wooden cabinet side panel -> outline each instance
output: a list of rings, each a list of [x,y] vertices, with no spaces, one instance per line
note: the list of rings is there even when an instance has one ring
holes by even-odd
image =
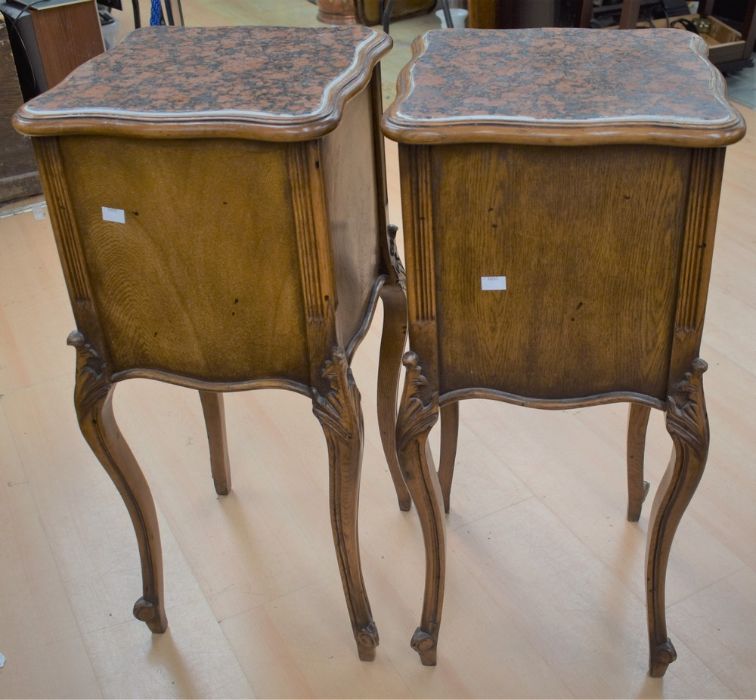
[[[374,147],[374,121],[370,90],[366,89],[347,105],[341,122],[337,129],[323,139],[321,149],[322,161],[321,165],[325,190],[336,288],[336,322],[339,336],[345,348],[360,328],[367,310],[372,291],[381,268],[380,236],[385,236],[385,232],[379,230],[379,225],[384,219],[377,208],[380,196]]]
[[[309,383],[303,306],[285,145],[227,140],[140,140],[105,137],[67,137],[60,140],[63,166],[88,278],[114,373],[131,369],[153,369],[205,381],[232,382],[274,377]],[[124,223],[119,223],[103,206],[121,213]]]
[[[558,148],[472,145],[432,147],[432,213],[435,244],[435,271],[442,393],[470,387],[489,388],[538,399],[569,399],[611,392],[635,392],[665,400],[674,323],[677,283],[691,152],[685,149],[625,146],[562,149]],[[482,291],[481,277],[506,277],[506,291]]]

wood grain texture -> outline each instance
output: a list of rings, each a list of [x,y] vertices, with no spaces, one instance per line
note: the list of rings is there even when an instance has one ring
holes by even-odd
[[[438,312],[440,395],[466,388],[489,388],[536,399],[568,399],[612,392],[633,392],[663,401],[666,395],[679,256],[688,183],[689,153],[681,149],[620,147],[565,149],[462,145],[418,148],[418,161],[431,150],[432,185],[418,206],[432,209]],[[507,276],[507,291],[481,291],[481,276]],[[584,177],[591,172],[590,187]],[[603,342],[594,342],[598,332]]]
[[[15,116],[15,127],[28,135],[87,133],[186,138],[205,136],[287,141],[314,139],[336,128],[346,102],[369,83],[374,65],[391,46],[391,39],[382,33],[354,25],[316,29],[271,27],[186,28],[174,27],[147,28],[136,31],[117,47],[77,70],[65,83],[25,104]],[[145,85],[158,85],[159,89],[139,89]],[[194,89],[185,89],[190,80]]]
[[[342,271],[335,279],[335,309],[337,333],[344,348],[349,345],[366,314],[376,278],[383,272],[380,242],[386,231],[380,227],[378,181],[376,174],[381,172],[377,165],[374,150],[372,95],[370,89],[366,89],[347,104],[341,123],[335,130],[323,138],[320,157],[327,209],[330,244],[334,267]]]
[[[282,377],[303,384],[310,384],[293,210],[285,146],[244,141],[200,140],[183,149],[181,142],[75,137],[60,141],[74,215],[113,372],[152,368],[216,383]],[[103,221],[102,206],[124,210],[126,224]]]
[[[431,182],[432,173],[431,152],[429,148],[419,148],[413,152],[413,158],[404,158],[406,174],[405,179],[406,187],[411,189],[412,201],[417,203],[417,207],[405,209],[405,226],[407,234],[412,239],[407,245],[412,250],[410,271],[408,276],[410,287],[408,291],[408,300],[411,318],[420,322],[434,321],[436,316],[436,289],[434,269],[434,252],[433,245],[434,227]]]
[[[698,357],[703,327],[710,275],[725,153],[723,149],[710,150],[696,150],[692,152],[690,179],[691,186],[685,214],[685,241],[682,253],[675,325],[674,343],[670,369],[669,385],[673,385],[682,380],[694,360]]]
[[[95,0],[84,1],[47,8],[36,7],[30,10],[33,29],[44,74],[38,78],[41,90],[47,90],[57,85],[75,69],[105,51]]]
[[[321,148],[318,142],[310,142],[289,148],[287,164],[292,196],[292,206],[294,217],[294,226],[306,319],[309,324],[318,324],[333,316],[333,308],[336,304],[331,257],[327,242],[323,240],[326,234],[328,225],[325,203],[326,198],[320,173]]]
[[[745,127],[742,117],[726,100],[724,78],[705,58],[707,49],[702,39],[689,33],[654,30],[639,32],[598,32],[582,29],[547,28],[493,32],[484,30],[434,31],[426,33],[413,44],[413,59],[400,74],[397,98],[383,117],[383,133],[400,142],[422,144],[477,142],[565,145],[648,143],[696,147],[723,146],[742,138]],[[601,65],[600,75],[595,70],[598,61]]]

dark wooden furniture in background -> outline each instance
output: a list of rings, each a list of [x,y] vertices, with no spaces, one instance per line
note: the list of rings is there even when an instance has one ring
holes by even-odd
[[[472,28],[515,28],[527,26],[550,26],[558,23],[564,26],[590,27],[594,12],[593,0],[564,0],[554,3],[558,21],[548,22],[532,21],[539,13],[543,14],[542,9],[526,0],[468,0],[469,13],[468,26]],[[743,10],[739,29],[731,26],[727,22],[716,17],[718,3],[714,0],[702,0],[699,7],[699,15],[710,18],[712,28],[710,32],[702,35],[709,48],[709,59],[722,71],[736,70],[750,63],[756,42],[756,0],[744,0],[746,4]],[[620,0],[605,7],[620,12],[618,27],[624,29],[649,26],[646,20],[642,20],[641,13],[644,3],[648,5],[648,0]],[[666,27],[666,21],[663,17],[655,22],[658,27]],[[693,19],[696,15],[687,15],[687,19]]]
[[[430,32],[415,42],[413,62],[401,73],[397,99],[383,118],[384,133],[399,142],[411,349],[404,359],[407,375],[397,426],[397,444],[402,470],[421,519],[426,545],[426,587],[421,623],[411,642],[425,664],[435,664],[444,585],[444,509],[449,502],[460,399],[489,398],[536,408],[559,409],[623,401],[631,403],[628,437],[629,519],[637,520],[644,494],[642,451],[650,408],[662,409],[674,446],[673,457],[657,492],[650,521],[646,567],[651,676],[661,676],[676,656],[665,622],[665,575],[674,532],[702,474],[710,440],[701,378],[707,364],[699,357],[725,148],[745,134],[743,118],[726,102],[723,76],[705,58],[705,44],[692,33],[663,30],[630,32],[538,29],[508,31]],[[428,434],[441,413],[441,471],[437,475],[428,452]]]
[[[14,28],[22,38],[23,43],[13,40],[17,63],[28,61],[31,69],[33,85],[23,88],[24,97],[28,99],[56,85],[78,66],[105,50],[95,0],[42,0],[37,3],[8,2],[2,11],[13,20]]]
[[[339,24],[358,23],[368,25],[376,25],[381,23],[380,0],[317,0],[319,21],[329,24]],[[392,12],[392,20],[400,19],[430,12],[435,6],[437,0],[395,0]]]
[[[95,0],[82,0],[81,2],[61,4],[49,8],[43,5],[36,5],[30,9],[36,39],[43,68],[43,75],[37,78],[45,83],[40,86],[42,90],[48,89],[59,83],[74,69],[91,58],[103,52],[104,47]]]
[[[557,24],[569,26],[589,26],[591,13],[593,6],[592,0],[563,0],[559,2],[542,2],[535,3],[530,0],[467,0],[469,13],[468,18],[468,28],[519,28],[531,26],[551,26]]]
[[[41,189],[31,146],[28,140],[14,131],[11,124],[11,118],[23,101],[18,82],[14,60],[12,55],[4,22],[0,19],[0,204],[39,193]]]
[[[397,386],[407,324],[402,272],[387,225],[378,59],[391,47],[387,35],[357,25],[316,29],[267,27],[140,29],[115,49],[86,64],[61,85],[26,104],[16,115],[15,126],[33,138],[77,327],[68,340],[77,350],[75,405],[84,436],[121,493],[131,515],[142,559],[143,593],[133,612],[156,633],[166,629],[158,522],[149,488],[114,420],[111,402],[115,383],[131,377],[148,377],[199,390],[206,419],[216,492],[227,493],[230,481],[223,423],[222,392],[271,387],[290,390],[308,397],[325,433],[330,461],[331,521],[347,603],[360,658],[372,660],[378,639],[361,573],[357,521],[363,430],[360,397],[350,369],[350,360],[368,328],[379,297],[383,298],[385,317],[379,372],[379,423],[402,508],[409,508],[409,497],[398,469],[394,441]]]
[[[751,63],[756,41],[756,0],[747,0],[742,19],[741,26],[738,30],[715,16],[717,4],[714,0],[702,0],[699,6],[699,16],[708,17],[711,23],[711,32],[701,34],[709,50],[708,59],[723,72],[737,70]],[[624,0],[621,21],[621,28],[634,28],[638,25],[640,0]],[[666,26],[666,19],[656,20],[657,25],[661,27]],[[697,15],[688,15],[687,19],[694,19]]]

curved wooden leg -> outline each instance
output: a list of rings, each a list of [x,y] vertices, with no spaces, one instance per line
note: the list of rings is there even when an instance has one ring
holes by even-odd
[[[230,467],[229,462],[225,422],[225,413],[222,393],[210,391],[199,391],[208,437],[212,476],[217,495],[227,495],[231,487]]]
[[[384,311],[384,318],[378,371],[377,408],[379,428],[384,452],[397,495],[400,510],[408,511],[412,502],[401,472],[396,451],[396,420],[398,388],[402,355],[406,341],[407,325],[407,314],[406,297],[403,289],[398,285],[384,285],[381,291]]]
[[[428,436],[439,415],[437,394],[431,390],[415,353],[407,352],[402,360],[407,370],[397,425],[397,448],[403,473],[421,522],[426,552],[426,571],[424,597],[421,621],[411,640],[411,645],[419,654],[423,665],[435,665],[443,601],[445,568],[445,538],[443,504],[441,489],[428,445]]]
[[[665,584],[668,559],[674,535],[681,518],[697,487],[703,473],[708,452],[709,432],[702,381],[702,375],[707,365],[702,359],[695,359],[691,370],[680,383],[673,388],[667,404],[666,426],[674,445],[673,455],[660,485],[653,505],[646,560],[648,626],[650,645],[650,676],[655,677],[663,676],[669,664],[676,659],[676,651],[667,635],[665,609]]]
[[[74,399],[81,432],[119,491],[129,512],[138,542],[142,569],[143,595],[135,604],[133,611],[136,618],[146,623],[152,632],[162,633],[167,627],[163,595],[162,555],[157,516],[150,490],[137,462],[119,430],[114,417],[112,406],[113,385],[109,382],[104,361],[79,331],[75,331],[68,337],[68,343],[76,348],[77,354],[76,386]]]
[[[441,425],[440,454],[438,476],[443,498],[445,512],[450,513],[450,493],[452,484],[457,448],[459,421],[459,401],[440,407]]]
[[[628,499],[627,521],[637,522],[640,517],[642,506],[649,489],[649,483],[643,479],[644,471],[644,461],[646,433],[651,408],[641,404],[630,403],[627,436],[627,465]]]
[[[331,359],[325,363],[322,375],[331,387],[326,397],[313,390],[313,410],[324,431],[328,447],[330,467],[330,507],[332,528],[337,556],[348,608],[360,660],[373,661],[379,640],[378,632],[372,616],[361,569],[358,534],[358,504],[363,442],[363,423],[359,394],[343,351],[335,348]]]

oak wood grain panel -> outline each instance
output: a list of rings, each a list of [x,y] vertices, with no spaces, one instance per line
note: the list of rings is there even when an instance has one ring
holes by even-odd
[[[573,398],[614,391],[634,392],[665,399],[682,235],[690,151],[658,147],[617,147],[562,149],[470,145],[431,147],[434,237],[440,349],[441,394],[467,387],[488,387],[517,395],[543,399]],[[507,291],[481,291],[481,275],[507,277]],[[591,186],[585,186],[586,173],[591,173]]]
[[[321,165],[325,187],[334,268],[340,272],[335,278],[337,303],[336,312],[337,331],[344,348],[359,329],[367,309],[375,281],[380,271],[380,236],[386,234],[378,231],[377,190],[371,94],[369,90],[365,90],[347,105],[342,121],[336,130],[323,139]]]
[[[282,377],[305,384],[309,382],[300,281],[285,146],[224,140],[185,142],[71,137],[60,140],[63,160],[92,289],[114,372],[137,368],[156,369],[211,381],[238,381],[269,377]],[[124,209],[126,224],[103,222],[102,206]]]

